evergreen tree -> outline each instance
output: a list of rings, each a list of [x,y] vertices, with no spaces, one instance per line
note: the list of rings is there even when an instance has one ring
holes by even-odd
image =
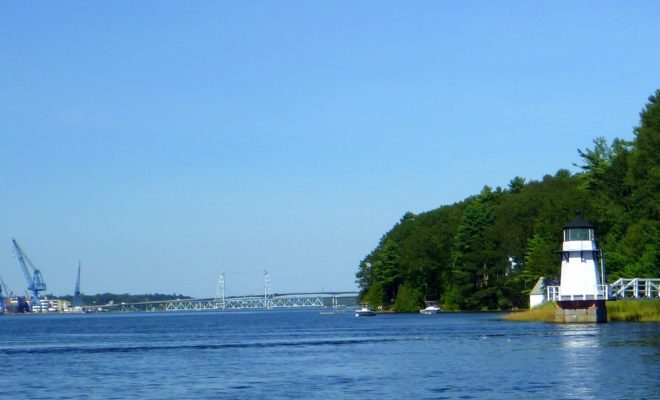
[[[440,300],[446,309],[497,309],[527,306],[529,291],[540,277],[558,278],[561,263],[556,253],[560,248],[562,227],[580,210],[586,218],[594,222],[600,245],[605,251],[605,259],[610,283],[620,277],[659,277],[660,210],[660,91],[656,91],[640,115],[640,125],[635,129],[633,141],[614,139],[610,145],[604,138],[594,139],[593,148],[578,151],[581,172],[574,175],[564,168],[539,180],[528,181],[518,176],[512,179],[506,191],[484,187],[480,194],[458,203],[420,214],[406,213],[394,227],[384,235],[377,247],[361,261],[356,277],[363,299],[376,308],[380,305],[391,306],[398,310],[413,310],[424,299]],[[515,266],[509,262],[509,256],[515,261]]]
[[[454,241],[453,263],[452,267],[453,279],[453,296],[458,296],[459,301],[456,305],[460,308],[473,308],[478,307],[477,290],[488,286],[489,275],[488,268],[490,260],[488,252],[491,244],[486,239],[486,231],[488,227],[494,220],[492,205],[494,201],[494,195],[491,188],[486,186],[478,196],[468,204],[464,212],[462,221],[458,228]]]

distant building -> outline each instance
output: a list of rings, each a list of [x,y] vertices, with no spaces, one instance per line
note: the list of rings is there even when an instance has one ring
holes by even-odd
[[[32,312],[55,312],[66,313],[71,312],[71,304],[69,301],[56,299],[40,299],[40,310],[35,307]]]
[[[533,288],[530,293],[530,309],[538,306],[544,304],[548,300],[546,294],[546,288],[549,284],[549,279],[541,276]]]
[[[15,296],[13,297],[5,298],[5,312],[10,313],[26,313],[30,311],[29,304],[29,298],[25,297],[19,297]]]

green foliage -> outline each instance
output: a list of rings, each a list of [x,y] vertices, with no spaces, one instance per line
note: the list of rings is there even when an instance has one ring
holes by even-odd
[[[402,278],[402,269],[400,263],[399,249],[394,241],[388,240],[382,245],[381,250],[377,253],[373,259],[372,265],[373,275],[375,279],[383,289],[386,294],[386,297],[383,303],[388,304],[392,302],[396,295],[396,291]]]
[[[448,311],[455,311],[460,310],[463,302],[462,297],[462,292],[458,289],[458,285],[451,285],[446,288],[443,299],[444,309]]]
[[[175,294],[162,294],[158,293],[152,294],[142,294],[138,295],[106,293],[90,295],[83,295],[83,305],[102,305],[111,303],[113,304],[162,301],[178,299],[189,299],[192,297]],[[47,295],[48,298],[67,300],[68,301],[73,302],[73,296],[69,295],[65,296],[59,296]]]
[[[363,297],[362,295],[362,302],[367,304],[371,307],[375,308],[379,308],[383,306],[387,301],[387,295],[385,290],[383,286],[375,282],[369,289]]]
[[[452,271],[455,295],[459,308],[473,309],[482,306],[482,302],[488,297],[479,292],[485,290],[489,285],[491,267],[497,262],[492,251],[493,244],[487,234],[487,230],[494,221],[493,204],[495,196],[490,187],[486,186],[478,196],[469,202],[463,213],[463,217],[454,238]]]
[[[621,300],[617,301],[606,301],[607,315],[608,322],[621,321],[648,322],[660,322],[660,300]],[[517,321],[533,321],[554,322],[556,305],[552,302],[548,302],[530,310],[519,311],[507,314],[503,318],[508,320]]]
[[[509,192],[512,193],[518,193],[522,191],[524,189],[525,185],[525,179],[521,177],[517,176],[511,180],[509,184]]]
[[[636,216],[657,221],[660,217],[660,90],[657,90],[654,96],[650,97],[645,109],[640,115],[641,123],[635,130],[635,152],[630,156],[627,181],[631,187],[631,202]]]
[[[420,309],[421,304],[422,306],[423,296],[421,290],[417,288],[412,287],[407,284],[402,284],[398,289],[398,290],[394,306],[395,311],[400,312],[418,312]]]
[[[603,138],[595,138],[592,149],[578,150],[581,172],[574,175],[564,168],[539,180],[526,181],[523,177],[513,177],[505,191],[485,186],[479,194],[458,203],[420,214],[406,213],[394,227],[384,235],[376,248],[360,262],[356,278],[363,298],[375,307],[379,305],[401,307],[420,293],[422,298],[439,299],[446,309],[505,309],[526,307],[530,290],[540,276],[558,279],[560,260],[555,252],[560,249],[562,227],[579,211],[595,224],[600,246],[604,249],[609,281],[624,277],[659,277],[660,208],[660,89],[652,96],[640,116],[640,126],[635,129],[633,141],[616,139],[610,144]]]
[[[580,153],[585,161],[583,181],[588,183],[588,191],[595,199],[594,217],[603,238],[602,246],[605,250],[610,280],[620,277],[654,277],[659,275],[660,255],[657,250],[660,237],[660,90],[649,98],[649,102],[640,115],[640,126],[634,130],[635,139],[630,143],[616,138],[610,147],[603,141],[593,150]],[[602,154],[600,164],[596,167],[586,155]]]
[[[621,300],[619,301],[609,301],[605,304],[607,305],[608,321],[623,321],[646,322],[660,322],[660,300]]]
[[[616,145],[609,146],[604,137],[599,137],[593,140],[594,145],[594,149],[587,149],[583,151],[578,149],[578,153],[585,163],[584,165],[573,164],[584,170],[583,181],[583,187],[593,189],[601,187],[606,180],[606,174],[616,154]]]
[[[557,274],[557,267],[559,260],[554,253],[557,248],[557,239],[552,237],[545,237],[540,234],[534,234],[534,236],[528,240],[525,253],[526,267],[526,273],[532,277],[553,276]]]
[[[554,302],[547,302],[543,304],[538,306],[531,309],[513,312],[503,316],[504,319],[514,321],[529,321],[550,322],[554,322],[555,318],[555,312],[556,308]]]

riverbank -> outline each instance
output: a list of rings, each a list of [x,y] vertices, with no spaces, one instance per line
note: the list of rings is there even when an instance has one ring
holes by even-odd
[[[620,300],[618,301],[607,301],[606,303],[608,318],[608,322],[622,321],[635,322],[660,322],[660,300]],[[516,321],[531,321],[554,322],[555,314],[555,307],[554,303],[550,302],[530,310],[513,312],[502,317],[507,320]]]

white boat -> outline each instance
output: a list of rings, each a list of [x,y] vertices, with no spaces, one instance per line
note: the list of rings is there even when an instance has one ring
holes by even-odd
[[[362,306],[361,308],[355,311],[355,316],[357,317],[370,316],[374,316],[376,315],[375,311],[374,311],[370,309],[366,306]]]
[[[421,310],[420,311],[421,314],[429,315],[438,313],[442,310],[437,306],[437,303],[433,302],[426,302],[427,306],[427,307]]]

